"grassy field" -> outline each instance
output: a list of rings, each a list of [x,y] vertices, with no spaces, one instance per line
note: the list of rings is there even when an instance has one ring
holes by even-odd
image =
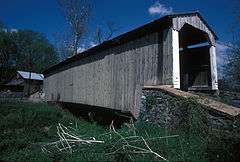
[[[166,161],[163,157],[169,161],[208,161],[210,156],[214,157],[219,162],[219,155],[214,152],[209,152],[209,142],[205,135],[200,132],[191,131],[182,129],[169,131],[154,124],[143,122],[138,122],[134,123],[135,126],[128,124],[117,130],[111,129],[107,126],[101,126],[95,123],[89,123],[80,118],[75,117],[70,113],[56,106],[51,106],[45,103],[32,103],[24,101],[10,100],[0,100],[0,161],[86,161]],[[77,145],[72,148],[72,154],[69,149],[60,152],[54,145],[46,146],[46,144],[59,140],[57,132],[57,127],[60,123],[68,128],[69,133],[83,139],[91,139],[103,141],[104,143],[87,144],[85,143],[74,143]],[[41,151],[44,145],[47,151]],[[156,156],[161,155],[163,158]]]

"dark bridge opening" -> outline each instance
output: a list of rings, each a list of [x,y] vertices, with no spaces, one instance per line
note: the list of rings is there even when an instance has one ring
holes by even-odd
[[[82,104],[73,103],[63,102],[57,102],[58,105],[62,108],[67,110],[73,114],[74,116],[79,117],[87,121],[92,122],[98,122],[96,123],[106,126],[106,125],[109,126],[113,121],[113,123],[116,128],[120,128],[121,127],[123,123],[130,122],[131,120],[135,120],[135,119],[131,114],[126,112],[122,112],[118,110],[115,110],[102,107],[88,105]]]
[[[185,24],[182,28],[179,33],[180,56],[180,86],[181,90],[186,90],[184,91],[193,90],[210,90],[211,88],[211,80],[210,59],[210,55],[209,50],[210,47],[208,41],[208,34],[188,24]]]

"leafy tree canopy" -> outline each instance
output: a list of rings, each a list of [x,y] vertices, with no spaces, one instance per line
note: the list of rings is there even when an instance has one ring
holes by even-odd
[[[12,32],[0,31],[0,53],[1,61],[0,63],[1,67],[15,67],[20,70],[24,70],[31,71],[40,72],[46,68],[47,67],[55,63],[57,63],[58,59],[57,53],[55,51],[54,47],[48,41],[45,36],[44,36],[40,33],[35,32],[30,30],[19,30],[16,32]]]
[[[6,29],[5,25],[1,23],[0,28],[0,70],[0,82],[4,80],[3,78],[8,75],[9,69],[22,70],[36,72],[40,73],[46,68],[58,62],[59,59],[57,53],[54,48],[52,44],[50,44],[46,37],[42,34],[31,30],[19,30],[12,32],[5,30],[1,29]]]
[[[40,33],[34,32],[30,30],[20,30],[17,32],[12,33],[15,44],[17,48],[17,54],[15,58],[17,68],[20,69],[29,71],[33,71],[40,72],[44,70],[47,67],[53,64],[57,63],[58,59],[57,53],[56,53],[54,48],[48,41],[45,36],[44,36]]]

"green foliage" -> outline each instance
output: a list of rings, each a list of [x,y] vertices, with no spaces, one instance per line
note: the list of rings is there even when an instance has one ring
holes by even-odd
[[[200,136],[198,137],[202,137],[204,136],[208,133],[208,129],[207,112],[205,108],[197,102],[195,98],[187,98],[189,99],[184,99],[180,102],[182,102],[182,106],[187,112],[187,121],[185,121],[184,125],[186,129],[187,131],[188,129],[188,133],[194,134]]]
[[[50,65],[54,64],[58,61],[58,57],[55,51],[53,46],[51,45],[43,34],[39,33],[29,30],[20,30],[17,32],[12,33],[14,40],[15,43],[17,47],[17,52],[18,54],[16,58],[14,58],[18,61],[16,62],[19,69],[40,72]]]
[[[1,131],[0,137],[1,141],[0,142],[0,159],[8,161],[30,161],[36,161],[34,159],[41,157],[42,161],[47,158],[45,155],[41,154],[40,143],[49,141],[54,137],[56,132],[55,127],[58,122],[68,123],[77,120],[72,116],[69,113],[61,111],[59,108],[50,106],[46,104],[34,104],[26,102],[9,100],[11,101],[5,101],[1,100],[0,103],[0,133]],[[49,131],[45,130],[49,128]]]
[[[5,27],[6,29],[6,27],[4,23],[0,21],[0,30],[4,30]]]
[[[189,98],[187,99],[183,99],[179,100],[181,107],[187,110],[188,117],[185,119],[187,119],[183,124],[181,128],[185,132],[187,136],[189,136],[192,143],[190,147],[194,150],[196,150],[191,147],[195,146],[198,147],[197,145],[202,148],[197,152],[198,156],[207,158],[210,161],[236,161],[240,158],[239,153],[235,150],[239,150],[240,146],[240,137],[239,135],[240,131],[239,122],[240,122],[239,118],[230,119],[235,121],[233,126],[230,121],[228,124],[228,128],[223,129],[222,127],[216,128],[212,126],[209,120],[215,120],[208,117],[210,112],[203,106],[197,102],[195,98]],[[188,155],[196,155],[196,152],[188,152]],[[221,119],[226,121],[227,119]],[[190,141],[185,141],[188,143]]]
[[[146,106],[147,110],[151,110],[152,109],[155,104],[156,106],[157,100],[158,99],[154,96],[147,96],[146,99]]]
[[[240,118],[233,119],[225,118],[225,117],[208,110],[207,108],[197,102],[195,98],[187,98],[189,99],[178,97],[178,98],[167,94],[158,92],[158,93],[149,92],[148,94],[156,98],[160,98],[157,103],[156,108],[149,113],[143,112],[148,114],[142,115],[145,122],[147,117],[151,122],[159,123],[160,125],[164,125],[165,119],[169,119],[169,127],[174,129],[168,130],[166,127],[164,131],[168,134],[180,134],[183,149],[184,161],[238,161],[240,157],[238,150],[240,149]],[[163,115],[165,112],[169,114],[165,116]],[[175,128],[171,126],[175,124]],[[154,129],[156,128],[150,127],[148,127]]]
[[[49,105],[44,103],[33,103],[15,100],[0,100],[0,160],[5,161],[160,161],[153,154],[133,154],[130,149],[121,150],[113,154],[107,154],[116,149],[122,147],[124,143],[116,143],[120,138],[118,134],[112,133],[109,128],[98,125],[95,123],[92,124],[81,119],[75,117],[67,111],[64,111],[58,107]],[[180,100],[191,114],[185,124],[180,128],[172,130],[160,127],[159,125],[152,123],[137,121],[134,128],[129,123],[116,131],[124,138],[135,135],[143,137],[149,145],[151,149],[171,161],[205,161],[217,159],[218,161],[222,159],[229,160],[230,150],[234,148],[232,143],[238,143],[237,138],[233,138],[230,134],[224,139],[222,133],[206,133],[207,130],[205,118],[206,116],[205,112],[202,112],[202,108],[196,103],[194,99]],[[102,140],[106,142],[102,144],[82,145],[75,147],[73,153],[55,151],[50,154],[46,154],[41,151],[41,145],[58,140],[56,126],[59,123],[76,128],[74,133],[86,137],[94,137],[98,140]],[[144,148],[145,146],[142,140],[130,140],[132,145]],[[172,138],[163,138],[167,136],[176,135]],[[107,134],[111,132],[111,135]]]
[[[0,48],[1,46],[0,51],[0,62],[1,68],[4,67],[9,66],[7,65],[11,63],[9,61],[11,57],[11,56],[15,56],[16,54],[16,47],[15,43],[12,38],[11,34],[8,33],[3,31],[0,31]]]
[[[47,67],[52,65],[58,62],[58,56],[54,48],[43,34],[29,30],[21,30],[10,32],[5,28],[0,30],[0,70],[1,68],[0,74],[0,78],[6,76],[10,68],[11,69],[24,70],[28,71],[41,72]]]
[[[27,102],[12,100],[6,101],[0,100],[0,131],[4,133],[0,133],[0,160],[7,161],[77,161],[158,161],[155,156],[148,154],[144,155],[140,154],[131,154],[128,150],[123,150],[115,154],[107,155],[113,146],[117,148],[121,147],[121,144],[114,144],[119,138],[117,134],[112,134],[111,138],[107,135],[102,134],[109,132],[109,129],[98,125],[89,123],[74,117],[68,112],[66,112],[57,107],[48,105],[44,103],[35,104]],[[155,124],[142,122],[138,121],[135,125],[136,136],[141,136],[147,141],[152,150],[157,152],[171,161],[197,160],[206,158],[202,154],[203,146],[202,141],[200,141],[198,137],[190,136],[182,130],[169,131],[169,135],[180,135],[175,138],[169,138],[167,141],[166,138],[159,138],[165,136],[165,129]],[[105,144],[93,145],[81,145],[74,150],[73,154],[63,153],[44,154],[40,149],[42,145],[48,142],[52,142],[57,140],[56,127],[59,122],[67,126],[72,126],[78,128],[75,133],[87,137],[93,137],[105,141]],[[117,131],[124,137],[128,137],[134,135],[133,131],[126,126],[125,126],[118,130]],[[135,146],[139,146],[144,147],[143,142],[136,142],[131,143]]]
[[[232,105],[232,101],[233,102],[231,97],[227,96],[220,96],[219,100],[224,103],[230,105]]]
[[[12,73],[8,70],[5,69],[10,66],[12,62],[11,63],[11,58],[15,56],[16,56],[16,47],[15,43],[12,39],[11,35],[8,33],[7,33],[0,29],[0,83],[4,81],[8,75],[8,73]]]

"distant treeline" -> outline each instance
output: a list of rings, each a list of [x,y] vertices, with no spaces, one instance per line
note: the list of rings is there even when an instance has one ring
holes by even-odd
[[[10,77],[14,71],[18,70],[22,70],[36,72],[41,73],[45,68],[54,64],[58,62],[59,58],[57,53],[54,47],[43,34],[29,30],[15,30],[11,29],[11,30],[6,27],[1,22],[0,29],[0,83],[4,81]]]

